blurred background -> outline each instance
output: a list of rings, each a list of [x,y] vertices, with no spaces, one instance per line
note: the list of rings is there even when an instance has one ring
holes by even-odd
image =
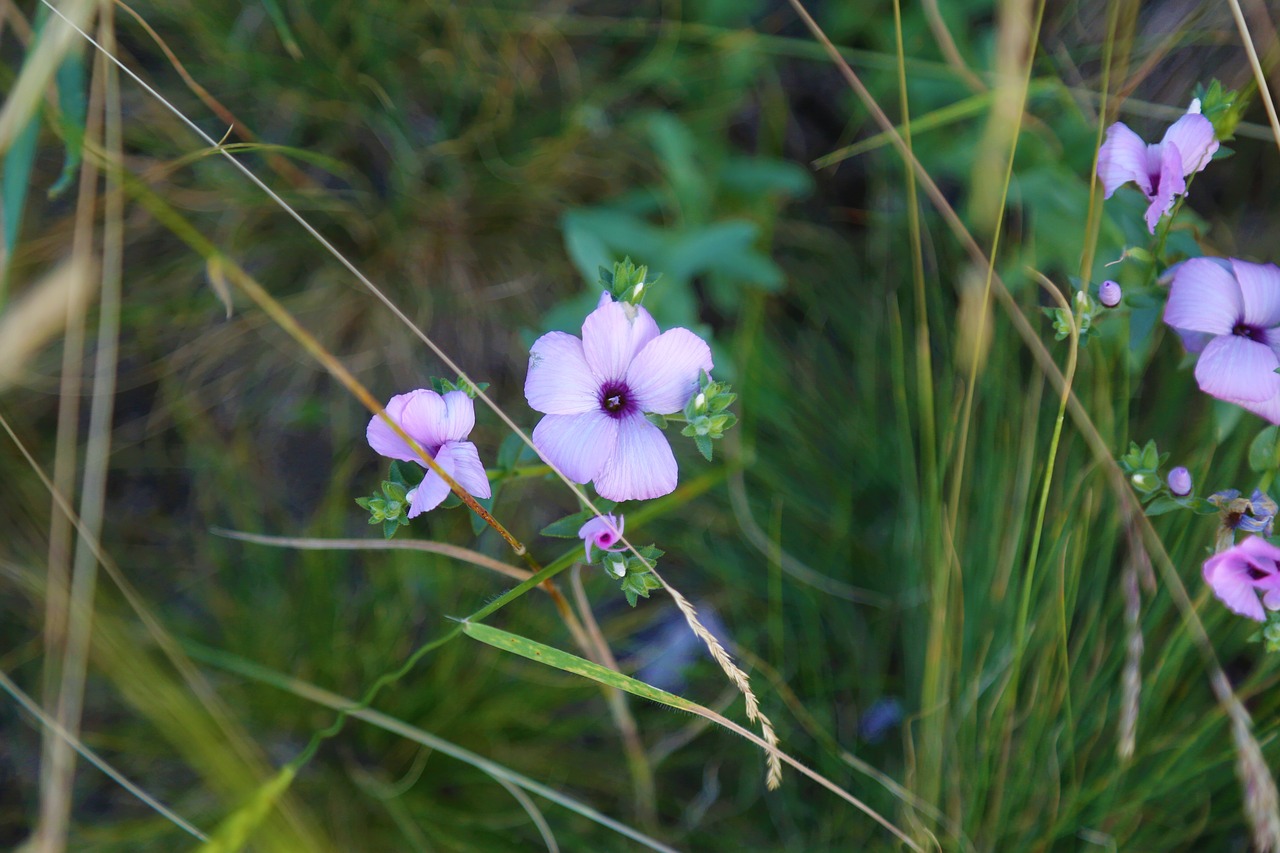
[[[576,332],[598,296],[597,267],[628,256],[664,275],[646,303],[663,327],[688,326],[713,341],[717,377],[734,383],[740,423],[711,464],[678,442],[682,486],[626,534],[666,550],[661,569],[745,666],[786,750],[882,812],[925,850],[1250,850],[1232,723],[1210,690],[1210,666],[1134,538],[1079,418],[1051,440],[1059,400],[1008,316],[1020,310],[1060,366],[1069,357],[1039,309],[1052,304],[1031,269],[1066,293],[1108,277],[1141,294],[1144,270],[1107,264],[1148,243],[1141,194],[1125,188],[1104,205],[1090,178],[1102,127],[1119,118],[1154,142],[1212,77],[1250,100],[1230,156],[1199,175],[1168,241],[1172,251],[1274,260],[1277,155],[1229,7],[1200,1],[813,3],[806,6],[896,125],[910,114],[913,152],[1008,285],[1008,307],[987,293],[987,273],[908,178],[902,158],[791,5],[779,2],[258,2],[65,4],[131,68],[299,211],[527,429],[536,422],[522,394],[529,343],[549,328]],[[0,671],[39,702],[56,697],[64,610],[48,578],[92,562],[14,438],[81,511],[102,488],[101,546],[131,589],[99,575],[87,640],[81,737],[112,766],[206,832],[249,802],[334,714],[281,681],[290,677],[351,699],[512,582],[432,553],[271,548],[217,536],[213,527],[290,537],[379,537],[353,499],[377,489],[387,470],[363,439],[369,413],[141,198],[156,197],[265,287],[382,401],[448,372],[425,346],[286,214],[131,79],[110,82],[80,38],[53,45],[55,24],[30,3],[3,3],[4,282],[0,294],[0,506]],[[654,794],[638,791],[606,700],[592,683],[461,638],[439,646],[377,697],[377,711],[553,788],[677,850],[906,849],[867,816],[795,773],[768,793],[759,749],[695,717],[631,700]],[[258,850],[636,850],[642,843],[540,796],[513,795],[477,765],[382,727],[352,720],[307,763],[251,838]],[[1252,487],[1245,453],[1260,423],[1202,397],[1150,298],[1106,319],[1079,361],[1076,388],[1091,427],[1115,454],[1152,437],[1209,490]],[[584,589],[624,672],[743,720],[741,700],[661,592],[630,609],[612,581],[590,568]],[[1215,521],[1168,515],[1154,520],[1256,730],[1266,764],[1275,765],[1276,667],[1198,580]],[[68,850],[180,850],[196,842],[82,759],[69,788]],[[0,848],[23,845],[42,814],[42,726],[9,695],[0,701]],[[493,511],[547,563],[566,547],[537,531],[578,507],[561,483],[532,476],[504,484]],[[409,535],[463,545],[515,564],[503,542],[456,510],[421,517]],[[508,631],[574,650],[547,596],[528,594],[493,620]],[[1272,9],[1243,8],[1268,73],[1279,58]],[[117,131],[128,181],[123,196],[93,176]],[[481,406],[472,439],[492,465],[508,430]],[[24,91],[41,38],[55,47],[46,82]],[[205,656],[180,670],[156,639],[156,625],[181,653]],[[119,301],[101,290],[119,253]],[[257,678],[211,660],[252,662]],[[1036,502],[1053,459],[1043,522]]]

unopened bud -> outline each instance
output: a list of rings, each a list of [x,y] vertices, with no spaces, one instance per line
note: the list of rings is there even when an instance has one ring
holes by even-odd
[[[1122,299],[1123,295],[1122,289],[1118,283],[1114,281],[1109,280],[1103,282],[1099,288],[1099,300],[1102,305],[1108,308],[1113,308],[1119,305]]]
[[[1191,474],[1186,467],[1179,466],[1174,468],[1169,472],[1167,480],[1170,492],[1176,496],[1181,497],[1185,497],[1191,493],[1193,483]]]
[[[1149,492],[1158,487],[1158,480],[1152,474],[1145,472],[1140,472],[1132,475],[1131,480],[1132,484],[1139,490],[1143,492]]]

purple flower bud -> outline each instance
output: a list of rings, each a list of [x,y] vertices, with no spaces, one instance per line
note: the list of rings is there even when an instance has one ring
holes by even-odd
[[[1192,478],[1190,473],[1186,467],[1179,466],[1172,469],[1168,475],[1167,481],[1170,492],[1176,496],[1180,497],[1184,497],[1190,494],[1192,489]]]
[[[1116,281],[1107,280],[1100,285],[1099,290],[1099,300],[1104,307],[1113,308],[1119,305],[1122,299],[1123,294],[1120,286]]]

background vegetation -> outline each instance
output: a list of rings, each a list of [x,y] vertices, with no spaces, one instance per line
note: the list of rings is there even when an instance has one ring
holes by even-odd
[[[576,329],[594,298],[595,267],[627,254],[665,274],[650,303],[661,324],[691,326],[714,341],[718,376],[734,382],[742,422],[712,465],[681,449],[682,489],[626,529],[666,550],[662,570],[743,663],[787,751],[865,801],[925,850],[1248,850],[1245,793],[1266,789],[1213,679],[1221,670],[1252,717],[1267,766],[1276,764],[1277,665],[1206,592],[1198,573],[1215,521],[1177,513],[1152,519],[1170,562],[1144,536],[1107,461],[1151,437],[1194,473],[1201,492],[1256,485],[1245,456],[1260,423],[1200,394],[1152,300],[1106,318],[1080,356],[1074,388],[1082,407],[1054,438],[1060,394],[1011,318],[1023,315],[1059,367],[1070,357],[1038,310],[1052,303],[1033,270],[1065,293],[1109,276],[1141,291],[1142,268],[1103,266],[1147,241],[1139,195],[1124,189],[1105,205],[1090,177],[1101,128],[1120,117],[1154,140],[1210,76],[1239,88],[1253,80],[1229,8],[1204,2],[821,4],[809,9],[894,123],[911,116],[911,148],[1005,283],[996,285],[904,167],[904,160],[790,4],[757,2],[337,2],[82,4],[82,21],[113,21],[119,57],[297,209],[526,427],[535,422],[521,395],[529,342],[548,328]],[[264,807],[253,850],[634,850],[640,843],[581,813],[497,782],[476,757],[491,760],[676,849],[896,849],[905,845],[865,815],[793,771],[769,793],[761,751],[738,737],[655,703],[630,701],[656,795],[637,788],[609,701],[592,682],[458,636],[428,653],[377,695],[376,712],[439,740],[356,719],[324,743],[277,800],[264,788],[335,716],[304,684],[354,699],[512,582],[444,556],[407,551],[280,549],[224,538],[214,528],[297,537],[376,537],[353,501],[386,475],[363,439],[368,413],[267,315],[237,291],[143,197],[157,198],[259,282],[382,400],[449,372],[416,337],[276,205],[132,80],[93,94],[97,54],[68,39],[41,111],[14,124],[33,66],[37,9],[3,4],[5,286],[0,291],[0,414],[10,430],[0,452],[0,670],[13,682],[0,706],[0,846],[23,844],[41,815],[42,726],[12,698],[18,688],[50,706],[63,680],[57,565],[90,564],[31,460],[77,503],[105,475],[101,547],[131,591],[102,576],[70,624],[91,625],[81,730],[86,746],[204,832]],[[1261,105],[1253,103],[1227,158],[1201,175],[1170,239],[1175,251],[1274,260],[1276,155]],[[632,607],[593,569],[583,585],[623,672],[742,720],[742,703],[664,594]],[[81,759],[70,790],[69,850],[174,850],[197,842]],[[577,506],[560,483],[530,476],[505,484],[493,511],[547,563],[562,547],[537,531]],[[492,618],[499,628],[576,652],[548,597],[532,592]],[[509,549],[458,511],[425,516],[412,536],[462,544],[514,565]],[[128,193],[114,194],[67,158],[103,167],[115,121],[77,120],[76,96],[118,112]],[[1262,3],[1245,7],[1268,72],[1280,54]],[[473,438],[494,465],[508,430],[483,408]],[[1218,670],[1179,599],[1179,576],[1210,639]],[[20,310],[45,296],[57,307],[44,331]],[[118,305],[108,291],[113,246],[123,255]],[[98,362],[118,313],[118,358]]]

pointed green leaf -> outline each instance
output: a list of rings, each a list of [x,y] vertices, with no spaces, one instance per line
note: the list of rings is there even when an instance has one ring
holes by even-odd
[[[698,435],[694,437],[695,443],[700,453],[704,456],[707,461],[712,461],[713,457],[712,441],[708,436],[702,435]]]
[[[669,424],[666,417],[657,413],[645,413],[644,416],[647,421],[660,429],[665,430]]]
[[[587,521],[594,517],[594,513],[589,510],[582,511],[565,517],[544,527],[540,532],[542,536],[571,539],[578,538],[578,531]]]

